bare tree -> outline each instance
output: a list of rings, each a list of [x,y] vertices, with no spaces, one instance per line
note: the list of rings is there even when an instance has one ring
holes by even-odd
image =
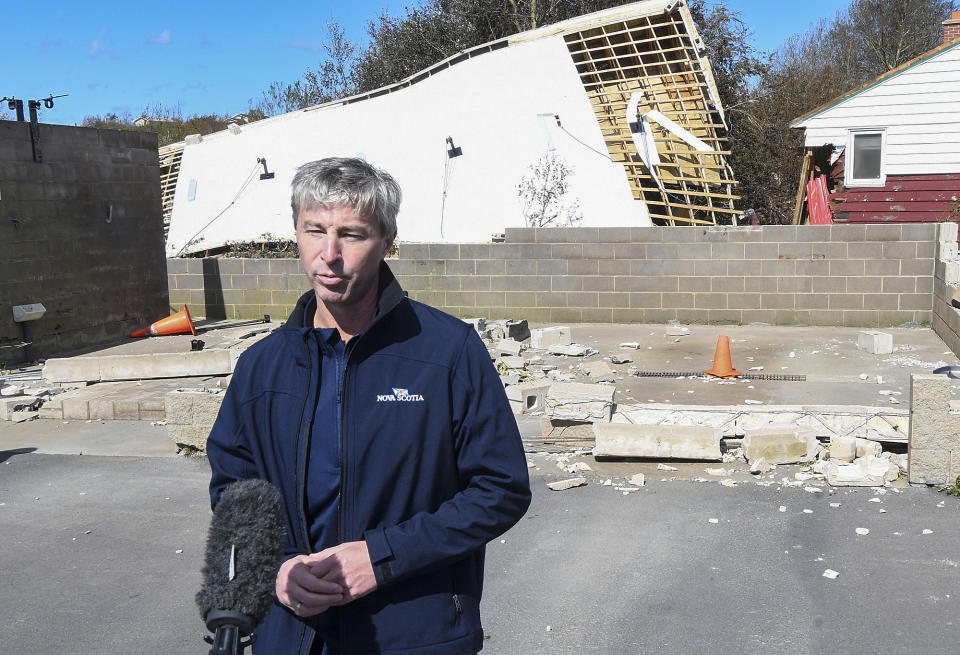
[[[580,223],[583,218],[579,200],[566,197],[569,190],[569,179],[575,172],[555,153],[549,152],[529,167],[529,173],[523,176],[517,188],[524,218],[527,227],[557,227],[574,226]]]
[[[266,115],[271,116],[312,106],[354,94],[357,90],[354,68],[356,59],[356,48],[345,36],[344,31],[338,23],[330,21],[327,25],[327,34],[322,46],[325,57],[317,70],[306,70],[302,78],[289,85],[275,81],[262,95],[261,100],[256,103],[256,107]]]

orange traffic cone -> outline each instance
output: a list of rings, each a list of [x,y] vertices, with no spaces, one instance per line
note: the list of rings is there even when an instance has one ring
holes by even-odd
[[[188,332],[193,335],[197,334],[186,305],[184,305],[181,311],[153,323],[149,327],[132,332],[130,336],[136,338],[150,336],[184,334]]]
[[[722,335],[718,339],[715,352],[713,367],[705,372],[704,370],[705,375],[722,378],[735,377],[742,375],[740,371],[734,370],[731,359],[729,337]]]

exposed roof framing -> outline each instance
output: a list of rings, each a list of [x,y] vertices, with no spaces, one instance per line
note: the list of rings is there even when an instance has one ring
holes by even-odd
[[[185,143],[179,142],[159,148],[159,158],[161,185],[162,211],[164,230],[164,238],[166,238],[169,228],[178,176]]]
[[[667,225],[702,224],[711,225],[732,223],[732,216],[740,212],[734,208],[736,183],[727,160],[724,116],[716,101],[711,74],[696,45],[697,38],[682,3],[665,8],[663,12],[593,27],[564,35],[567,46],[592,105],[611,159],[623,165],[635,198],[645,202],[655,223]],[[650,123],[659,161],[646,164],[638,152],[627,111],[632,95],[643,94],[637,106],[638,116],[655,110],[713,150],[698,149],[662,125]]]

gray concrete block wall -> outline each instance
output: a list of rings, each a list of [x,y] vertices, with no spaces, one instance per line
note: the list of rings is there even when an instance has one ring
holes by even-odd
[[[390,265],[412,296],[460,316],[521,317],[544,322],[661,322],[672,319],[698,323],[751,323],[839,325],[861,327],[885,327],[911,322],[930,324],[934,299],[934,257],[937,246],[937,225],[883,225],[507,229],[504,244],[401,244],[400,258]]]
[[[122,338],[132,331],[165,315],[168,304],[156,134],[40,124],[39,131],[43,162],[34,162],[28,122],[0,121],[0,346],[10,346],[21,342],[21,327],[12,321],[12,305],[40,302],[48,309],[45,316],[31,325],[35,356],[44,356]],[[11,363],[22,361],[23,349],[5,348],[0,351],[0,361]]]
[[[638,322],[751,323],[831,325],[877,328],[912,322],[930,324],[934,317],[935,261],[941,248],[937,224],[883,225],[507,229],[505,243],[442,244],[406,243],[400,245],[400,258],[387,261],[411,297],[462,317],[525,318],[534,322]],[[285,315],[309,285],[296,260],[169,260],[171,306],[187,303],[196,315],[241,318]]]
[[[285,320],[301,295],[311,287],[298,259],[210,258],[200,259],[184,258],[167,260],[170,311],[179,310],[185,303],[195,319],[256,319],[268,314],[274,319]]]

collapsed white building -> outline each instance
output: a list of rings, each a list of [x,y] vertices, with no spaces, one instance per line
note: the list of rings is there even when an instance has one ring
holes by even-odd
[[[725,157],[725,119],[703,44],[683,0],[647,0],[561,22],[472,48],[396,84],[373,91],[203,136],[196,135],[161,151],[165,211],[169,219],[167,256],[177,256],[212,251],[230,242],[292,239],[294,232],[289,206],[289,184],[298,165],[327,156],[360,156],[395,175],[405,197],[398,217],[399,241],[460,242],[488,241],[506,228],[527,225],[517,186],[543,156],[558,158],[571,172],[564,201],[582,212],[582,226],[636,226],[731,223],[736,183]]]

